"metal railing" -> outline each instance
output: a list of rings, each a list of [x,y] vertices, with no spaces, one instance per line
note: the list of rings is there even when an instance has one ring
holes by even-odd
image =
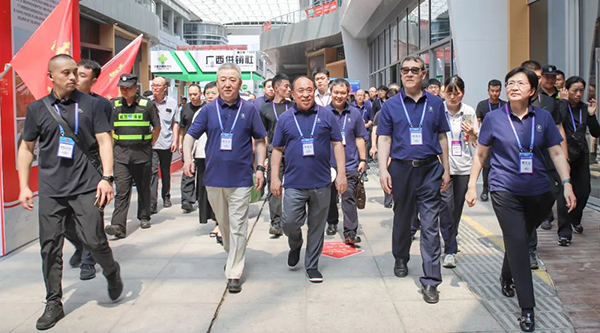
[[[330,6],[335,3],[335,10],[339,10],[342,4],[343,0],[314,0],[312,6],[299,9],[295,11],[272,18],[263,24],[263,32],[271,30],[273,28],[283,27],[320,16],[327,15],[332,12],[324,7]],[[318,14],[319,6],[323,12]],[[266,25],[270,26],[266,31],[265,28]]]

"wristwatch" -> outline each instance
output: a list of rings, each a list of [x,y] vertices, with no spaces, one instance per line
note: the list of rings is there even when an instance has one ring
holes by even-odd
[[[112,185],[114,182],[114,176],[102,176],[102,178],[101,179],[106,181],[110,183]]]
[[[368,162],[364,159],[360,159],[359,162],[359,163],[362,162],[366,162],[364,163]]]
[[[568,183],[570,183],[570,179],[568,178],[561,181],[562,185],[564,185]]]
[[[257,166],[257,171],[262,171],[264,173],[266,170],[264,166],[260,165]]]

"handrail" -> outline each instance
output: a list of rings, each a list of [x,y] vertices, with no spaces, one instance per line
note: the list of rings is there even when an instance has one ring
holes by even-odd
[[[263,25],[263,32],[267,32],[276,27],[282,27],[317,17],[326,15],[339,9],[343,0],[314,0],[312,6],[303,8],[292,12],[275,17],[267,21]]]

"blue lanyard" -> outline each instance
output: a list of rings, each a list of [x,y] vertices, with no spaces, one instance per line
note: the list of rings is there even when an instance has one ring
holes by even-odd
[[[75,104],[75,129],[74,133],[77,134],[78,134],[79,119],[79,106],[77,102]],[[59,116],[61,116],[61,113],[59,108],[57,104],[54,104],[56,110]],[[61,135],[62,136],[64,136],[64,129],[60,124],[59,127]]]
[[[404,97],[402,96],[400,96],[400,100],[402,104],[404,112],[408,121],[410,127],[413,128],[412,122],[407,111],[407,109],[404,102]],[[419,126],[419,128],[422,128],[423,123],[426,111],[427,104],[427,100],[426,100],[423,108],[422,115]]]
[[[345,132],[346,123],[347,119],[347,115],[348,115],[346,112],[346,116],[345,114],[342,128],[342,132]]]
[[[300,128],[299,124],[295,115],[295,112],[292,112],[293,117],[298,130],[301,137],[304,138],[304,135],[301,129]],[[312,127],[311,134],[311,139],[314,135],[314,132],[316,127],[318,116],[318,110],[315,115],[315,119]]]
[[[450,129],[451,139],[454,140],[454,137],[451,122],[450,124],[449,113],[446,108],[446,110],[445,115]],[[462,134],[462,130],[460,130],[459,133],[458,139],[461,140]],[[462,124],[462,121],[461,122]]]
[[[278,116],[275,104],[275,102],[272,102],[273,109],[275,116],[275,117],[277,121],[279,120],[279,116]],[[286,112],[288,109],[288,103],[289,102],[285,101]]]
[[[233,133],[233,131],[236,125],[243,103],[241,99],[240,99],[239,103],[240,103],[237,113],[230,131],[229,132],[229,133]],[[224,133],[225,132],[224,127],[222,122],[221,113],[219,105],[219,101],[216,102],[217,109],[217,113],[220,126],[222,133]]]
[[[505,107],[507,118],[512,128],[514,134],[516,138],[520,152],[523,152],[523,148],[520,140],[509,114],[508,104],[505,104]],[[529,152],[533,152],[535,133],[535,115],[532,115],[531,137],[531,141],[530,145]]]
[[[491,112],[493,111],[491,106],[491,102],[488,98],[488,103],[489,111]],[[498,108],[501,108],[502,107],[500,99],[498,103]]]
[[[571,117],[573,128],[574,133],[577,129],[575,122],[573,113],[569,102],[568,107]],[[581,126],[582,122],[582,111],[580,107],[579,114],[579,123]]]

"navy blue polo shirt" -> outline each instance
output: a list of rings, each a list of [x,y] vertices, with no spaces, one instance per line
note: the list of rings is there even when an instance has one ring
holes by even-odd
[[[442,99],[423,90],[423,96],[416,102],[410,97],[406,96],[403,89],[400,93],[385,102],[382,108],[377,130],[377,135],[392,136],[391,153],[391,157],[395,159],[404,160],[411,160],[424,159],[436,155],[442,154],[442,149],[439,142],[438,134],[450,131],[448,123],[445,117],[445,110]],[[417,146],[411,146],[410,141],[410,126],[403,107],[401,98],[403,99],[413,127],[419,127],[420,121],[424,111],[425,113],[422,128],[422,135],[423,145]]]
[[[510,119],[525,151],[528,152],[531,142],[531,129],[532,123],[535,119],[533,158],[533,174],[523,174],[519,173],[520,164],[518,143],[508,119],[505,107],[493,111],[487,114],[482,124],[479,135],[479,144],[491,148],[491,169],[489,177],[489,185],[490,191],[507,191],[515,195],[528,196],[543,194],[551,189],[551,182],[547,175],[544,153],[547,148],[560,144],[563,140],[550,113],[542,109],[532,106],[529,113],[522,120],[510,113]]]
[[[357,108],[350,106],[346,103],[344,111],[340,114],[331,103],[327,108],[333,115],[340,129],[340,135],[343,130],[345,133],[346,145],[343,147],[345,148],[346,170],[355,171],[357,170],[359,162],[359,155],[356,143],[356,138],[359,137],[368,138],[368,133],[362,120],[361,113]],[[334,154],[332,149],[330,162],[333,167],[337,167]]]
[[[285,163],[284,188],[309,189],[324,187],[331,183],[330,158],[332,151],[332,142],[342,142],[340,129],[331,111],[315,104],[306,112],[299,111],[295,105],[281,115],[277,123],[273,140],[273,147],[284,147]],[[305,139],[310,137],[311,131],[316,117],[316,125],[314,135],[314,156],[303,156],[302,138],[294,119],[294,114]]]
[[[361,116],[364,121],[364,123],[367,123],[373,119],[372,112],[372,106],[368,105],[366,101],[364,102],[362,107],[358,106],[357,102],[355,100],[352,105],[354,107],[360,111]]]
[[[263,139],[267,136],[258,112],[253,104],[238,97],[233,105],[229,105],[221,97],[203,107],[195,119],[187,133],[197,140],[202,134],[207,133],[206,154],[206,170],[204,178],[205,186],[232,188],[237,187],[247,187],[252,186],[253,161],[252,142],[251,138]],[[225,133],[230,133],[241,102],[242,103],[237,122],[233,131],[232,150],[221,150],[221,129],[217,109],[217,102],[220,108],[222,121]]]

